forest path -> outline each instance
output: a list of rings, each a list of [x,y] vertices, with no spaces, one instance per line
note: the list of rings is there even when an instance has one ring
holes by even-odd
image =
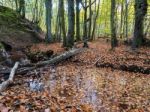
[[[95,64],[100,58],[104,56],[107,61],[111,62],[115,61],[113,59],[119,55],[120,57],[124,57],[125,54],[128,58],[132,57],[132,60],[126,62],[131,63],[138,63],[143,61],[139,61],[139,57],[135,54],[130,53],[126,52],[126,48],[122,45],[113,52],[109,50],[106,43],[103,41],[104,43],[100,42],[96,42],[90,43],[90,47],[87,51],[72,58],[55,66],[47,66],[39,69],[35,71],[31,71],[25,76],[16,76],[14,85],[10,88],[0,96],[0,103],[4,103],[8,107],[9,107],[13,110],[41,111],[43,112],[50,109],[53,112],[59,111],[64,112],[117,112],[123,111],[134,112],[150,112],[150,76],[140,73],[128,72],[117,70],[110,68],[96,68]],[[33,50],[40,49],[44,50],[49,49],[55,49],[54,52],[58,52],[58,54],[64,51],[60,44],[50,45],[45,45],[41,44],[33,46]],[[27,83],[32,79],[37,80],[44,85],[44,90],[41,92],[37,92],[31,91]],[[149,54],[149,48],[143,48],[138,51],[143,54],[141,58],[145,60],[149,59],[148,52]],[[143,66],[149,66],[147,63]]]

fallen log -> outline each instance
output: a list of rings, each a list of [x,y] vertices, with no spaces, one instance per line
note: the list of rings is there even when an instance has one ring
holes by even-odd
[[[49,64],[51,65],[56,64],[71,57],[84,51],[86,49],[84,48],[81,48],[77,49],[73,49],[64,53],[60,55],[55,57],[52,59],[46,61],[42,61],[36,64],[35,66],[40,67],[38,66],[43,66]]]
[[[29,71],[33,70],[39,67],[47,65],[53,65],[58,63],[73,56],[82,52],[87,48],[80,48],[78,49],[73,49],[69,51],[67,51],[64,53],[51,59],[46,61],[42,61],[35,64],[31,63],[31,64],[21,66],[16,72],[16,74],[22,75],[28,72]],[[10,71],[8,70],[6,71],[0,71],[0,74],[9,75],[10,73]]]
[[[14,80],[14,76],[16,72],[17,68],[18,70],[19,62],[16,62],[10,73],[8,80],[4,81],[1,85],[0,83],[0,92],[4,91],[13,81]]]
[[[120,63],[115,64],[108,62],[98,62],[94,65],[96,65],[96,67],[106,68],[110,68],[114,69],[119,70],[130,72],[139,73],[146,74],[150,74],[150,68],[149,67],[145,67],[136,65],[132,65],[118,64]]]
[[[30,50],[28,51],[24,51],[27,53],[25,53],[30,61],[32,63],[36,63],[40,61],[44,61],[49,59],[54,55],[54,51],[53,50],[41,51],[37,51],[31,52]]]

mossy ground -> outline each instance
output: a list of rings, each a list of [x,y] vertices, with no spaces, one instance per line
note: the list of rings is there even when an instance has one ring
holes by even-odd
[[[23,19],[21,17],[17,12],[12,9],[2,6],[0,6],[0,41],[5,41],[5,42],[10,44],[15,47],[22,47],[26,46],[35,42],[37,38],[33,36],[34,35],[26,31],[27,28],[21,23],[23,23]]]
[[[0,24],[3,25],[9,25],[11,23],[16,23],[17,24],[19,16],[18,14],[11,9],[1,6],[0,7]]]

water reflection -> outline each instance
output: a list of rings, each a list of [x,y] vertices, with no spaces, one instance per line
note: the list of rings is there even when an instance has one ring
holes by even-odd
[[[53,95],[59,96],[61,99],[61,97],[68,101],[68,102],[72,102],[76,101],[77,104],[76,105],[88,104],[92,106],[94,111],[95,111],[99,110],[102,104],[101,102],[101,98],[97,89],[96,78],[94,75],[90,75],[86,74],[85,76],[87,77],[83,77],[79,70],[76,74],[71,76],[66,74],[65,72],[60,74],[56,72],[51,72],[49,78],[49,83],[50,93]]]

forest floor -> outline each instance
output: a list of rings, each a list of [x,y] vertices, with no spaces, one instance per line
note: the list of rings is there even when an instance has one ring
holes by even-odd
[[[139,49],[136,53],[131,52],[130,49],[122,45],[115,49],[115,51],[111,51],[109,43],[103,40],[99,40],[91,43],[89,43],[89,49],[55,66],[46,66],[34,71],[29,71],[29,73],[23,76],[15,76],[14,84],[5,91],[0,94],[0,108],[1,112],[7,112],[8,109],[16,111],[25,112],[89,112],[150,112],[150,77],[149,73],[150,63],[150,48],[143,48]],[[41,44],[37,44],[32,47],[33,51],[41,49],[42,50],[52,50],[56,53],[59,54],[64,52],[64,50],[59,43],[49,45]],[[31,91],[27,83],[31,79],[37,80],[38,78],[44,85],[44,90],[40,92]],[[128,69],[127,66],[131,67],[132,64],[132,69]],[[123,66],[124,70],[119,66]]]

